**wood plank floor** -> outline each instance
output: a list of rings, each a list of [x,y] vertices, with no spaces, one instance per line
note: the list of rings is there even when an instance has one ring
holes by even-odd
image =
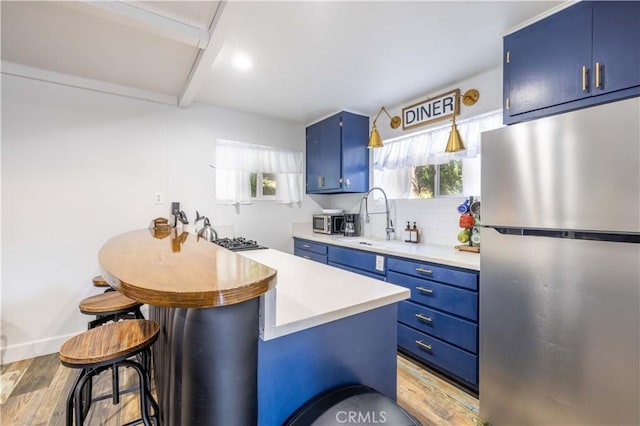
[[[66,396],[78,372],[60,365],[57,353],[48,355],[1,366],[0,399],[0,424],[4,426],[56,426],[65,424],[65,402]],[[478,416],[478,400],[472,396],[438,377],[403,355],[398,355],[398,403],[424,426],[434,425],[443,426],[483,425]],[[85,425],[118,426],[140,417],[137,393],[127,393],[121,399],[120,405],[113,405],[110,399],[95,402],[92,406]],[[99,376],[94,385],[94,395],[107,393],[111,384],[109,373],[105,372]],[[121,370],[121,385],[124,389],[133,387],[137,382],[131,371]]]

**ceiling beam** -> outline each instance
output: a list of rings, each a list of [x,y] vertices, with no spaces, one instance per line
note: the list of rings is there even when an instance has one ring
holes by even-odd
[[[178,106],[182,108],[188,108],[200,89],[206,77],[208,72],[223,46],[224,42],[221,38],[215,39],[214,36],[215,30],[220,20],[227,2],[227,0],[222,0],[219,3],[209,28],[209,32],[210,38],[207,47],[200,51],[190,71],[181,94],[178,97]]]
[[[141,8],[131,2],[115,1],[103,1],[81,0],[82,1],[60,2],[61,4],[133,27],[169,39],[202,49],[206,48],[210,39],[209,30],[183,22],[173,17],[166,16],[160,13]]]
[[[41,69],[6,61],[1,61],[1,73],[30,79],[42,81],[78,88],[114,95],[164,104],[169,105],[176,106],[178,99],[174,96],[169,96],[145,90],[83,77]]]

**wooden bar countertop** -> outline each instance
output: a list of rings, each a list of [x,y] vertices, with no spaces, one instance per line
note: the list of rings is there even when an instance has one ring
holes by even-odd
[[[277,271],[260,263],[237,254],[199,237],[194,233],[172,231],[169,235],[164,236],[155,234],[153,229],[144,229],[121,234],[107,241],[99,251],[99,260],[103,276],[109,284],[125,295],[140,302],[158,306],[188,308],[206,308],[236,304],[260,296],[275,286]]]

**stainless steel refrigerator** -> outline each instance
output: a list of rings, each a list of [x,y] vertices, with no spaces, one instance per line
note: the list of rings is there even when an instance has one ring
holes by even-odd
[[[640,97],[519,124],[483,133],[481,149],[482,166],[481,183],[482,208],[480,294],[480,373],[479,384],[480,416],[494,425],[640,425]]]

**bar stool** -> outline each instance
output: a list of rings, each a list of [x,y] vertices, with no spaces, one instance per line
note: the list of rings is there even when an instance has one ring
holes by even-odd
[[[92,278],[93,287],[94,286],[100,288],[105,288],[105,292],[115,291],[100,274]]]
[[[117,370],[119,366],[132,367],[138,374],[141,418],[126,425],[132,425],[142,422],[146,426],[151,426],[151,418],[157,426],[159,419],[159,408],[151,393],[150,377],[151,346],[157,339],[160,328],[159,324],[151,320],[137,319],[111,323],[91,329],[68,339],[61,347],[59,355],[62,364],[70,368],[81,369],[67,397],[66,425],[72,426],[75,418],[75,426],[81,426],[89,410],[92,400],[91,392],[82,392],[85,386],[96,375],[107,369]],[[112,393],[113,404],[119,404],[120,393],[117,373],[113,374]],[[143,362],[137,362],[132,358],[140,354]],[[150,405],[154,413],[150,415]]]
[[[145,319],[140,310],[141,303],[126,296],[116,291],[111,291],[88,297],[82,300],[79,305],[80,311],[84,314],[95,315],[96,319],[88,323],[88,328],[90,329],[111,321],[117,321],[121,319]]]

